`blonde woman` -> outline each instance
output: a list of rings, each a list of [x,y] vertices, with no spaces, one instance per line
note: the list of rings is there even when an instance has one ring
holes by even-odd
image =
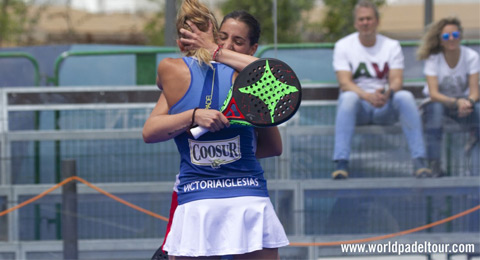
[[[157,84],[164,91],[144,126],[143,135],[145,142],[150,143],[165,141],[174,138],[181,157],[178,190],[178,206],[175,211],[173,221],[164,248],[175,259],[189,259],[197,257],[212,259],[219,259],[224,255],[234,255],[234,259],[278,259],[278,247],[289,245],[288,240],[270,201],[262,168],[255,155],[256,133],[253,127],[229,125],[228,120],[218,111],[236,75],[232,68],[211,59],[226,62],[230,60],[233,67],[240,70],[257,58],[227,50],[216,44],[211,48],[190,49],[177,40],[180,49],[187,56],[179,59],[168,58],[161,61],[158,67]],[[205,32],[212,30],[215,38],[218,31],[215,18],[207,8],[196,0],[184,0],[177,18],[177,35],[182,36],[185,32],[199,30]],[[193,125],[199,125],[211,130],[196,141],[186,131]],[[202,153],[203,149],[208,152],[211,147],[226,149],[220,153]],[[225,163],[208,165],[208,161],[218,162],[220,158]],[[208,103],[211,109],[204,109]],[[223,156],[215,159],[211,156]]]
[[[221,23],[218,35],[218,43],[224,47],[222,48],[249,55],[253,55],[257,49],[261,30],[259,22],[248,12],[241,10],[236,10],[226,15]],[[282,150],[282,146],[280,134],[277,127],[270,127],[268,128],[256,128],[257,141],[256,150],[256,155],[257,159],[281,155]],[[171,205],[169,222],[167,225],[167,230],[164,241],[165,242],[169,232],[173,218],[175,209],[178,204],[177,200],[176,185],[172,196],[172,201]],[[163,246],[163,243],[162,246],[155,254],[152,260],[164,259],[160,256],[166,253],[162,250]],[[217,44],[213,44],[212,49],[213,50],[217,49]],[[196,28],[193,24],[192,28]]]
[[[430,25],[420,44],[417,54],[418,59],[425,60],[424,71],[427,83],[424,89],[424,94],[429,97],[431,102],[426,103],[423,107],[427,150],[427,156],[435,176],[443,175],[441,168],[441,144],[443,132],[443,117],[447,116],[474,130],[478,141],[480,116],[479,89],[479,53],[461,44],[463,30],[459,19],[451,17],[442,19]]]

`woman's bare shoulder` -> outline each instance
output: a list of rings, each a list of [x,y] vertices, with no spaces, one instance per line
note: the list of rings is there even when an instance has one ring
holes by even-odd
[[[177,70],[183,65],[185,65],[184,61],[180,58],[165,58],[161,60],[158,66],[157,72],[160,74],[160,73],[164,73],[166,71],[168,72]]]
[[[189,69],[185,62],[180,58],[166,58],[159,62],[158,68],[157,81],[157,85],[162,89],[169,104],[174,104],[180,100],[186,92],[190,84],[190,74]]]
[[[164,84],[172,80],[181,80],[185,78],[189,80],[190,76],[188,67],[184,61],[180,58],[166,58],[161,60],[158,66],[157,73],[157,78],[160,82]]]

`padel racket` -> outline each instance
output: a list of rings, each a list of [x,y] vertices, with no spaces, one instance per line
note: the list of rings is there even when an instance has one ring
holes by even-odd
[[[255,61],[244,68],[238,75],[220,111],[229,119],[232,124],[251,125],[257,127],[268,127],[278,125],[290,119],[299,108],[301,101],[301,86],[299,80],[293,70],[285,63],[279,60],[271,58],[263,58]],[[195,139],[209,131],[205,128],[198,126],[189,130]]]

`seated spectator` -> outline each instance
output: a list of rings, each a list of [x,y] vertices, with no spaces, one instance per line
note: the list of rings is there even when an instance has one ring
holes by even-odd
[[[377,33],[377,28],[379,24],[379,15],[376,6],[369,1],[361,0],[356,5],[354,11],[354,25],[357,31],[341,39],[335,44],[333,62],[334,68],[341,91],[338,103],[335,128],[335,143],[333,159],[336,163],[336,168],[332,175],[332,179],[345,179],[349,176],[348,167],[351,142],[356,125],[364,125],[368,124],[387,125],[400,121],[402,128],[407,140],[413,161],[414,173],[415,177],[426,177],[431,175],[431,171],[426,166],[425,158],[426,154],[423,138],[422,122],[412,93],[402,90],[404,59],[399,42]]]
[[[479,91],[479,53],[465,46],[461,45],[461,41],[463,32],[460,20],[456,18],[444,18],[430,25],[420,44],[417,54],[418,59],[425,60],[424,71],[427,83],[424,89],[424,93],[429,99],[422,107],[424,111],[423,117],[424,119],[428,160],[434,175],[439,176],[444,175],[441,166],[441,149],[444,115],[451,118],[474,131],[474,140],[478,143],[480,114]]]

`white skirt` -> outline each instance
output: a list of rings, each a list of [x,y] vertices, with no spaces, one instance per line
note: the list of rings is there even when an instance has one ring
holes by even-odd
[[[208,199],[193,201],[178,206],[175,212],[170,233],[169,233],[163,249],[173,256],[187,256],[191,257],[202,256],[214,256],[242,254],[268,248],[277,248],[288,245],[289,241],[268,197],[245,196],[241,197],[218,199]]]

